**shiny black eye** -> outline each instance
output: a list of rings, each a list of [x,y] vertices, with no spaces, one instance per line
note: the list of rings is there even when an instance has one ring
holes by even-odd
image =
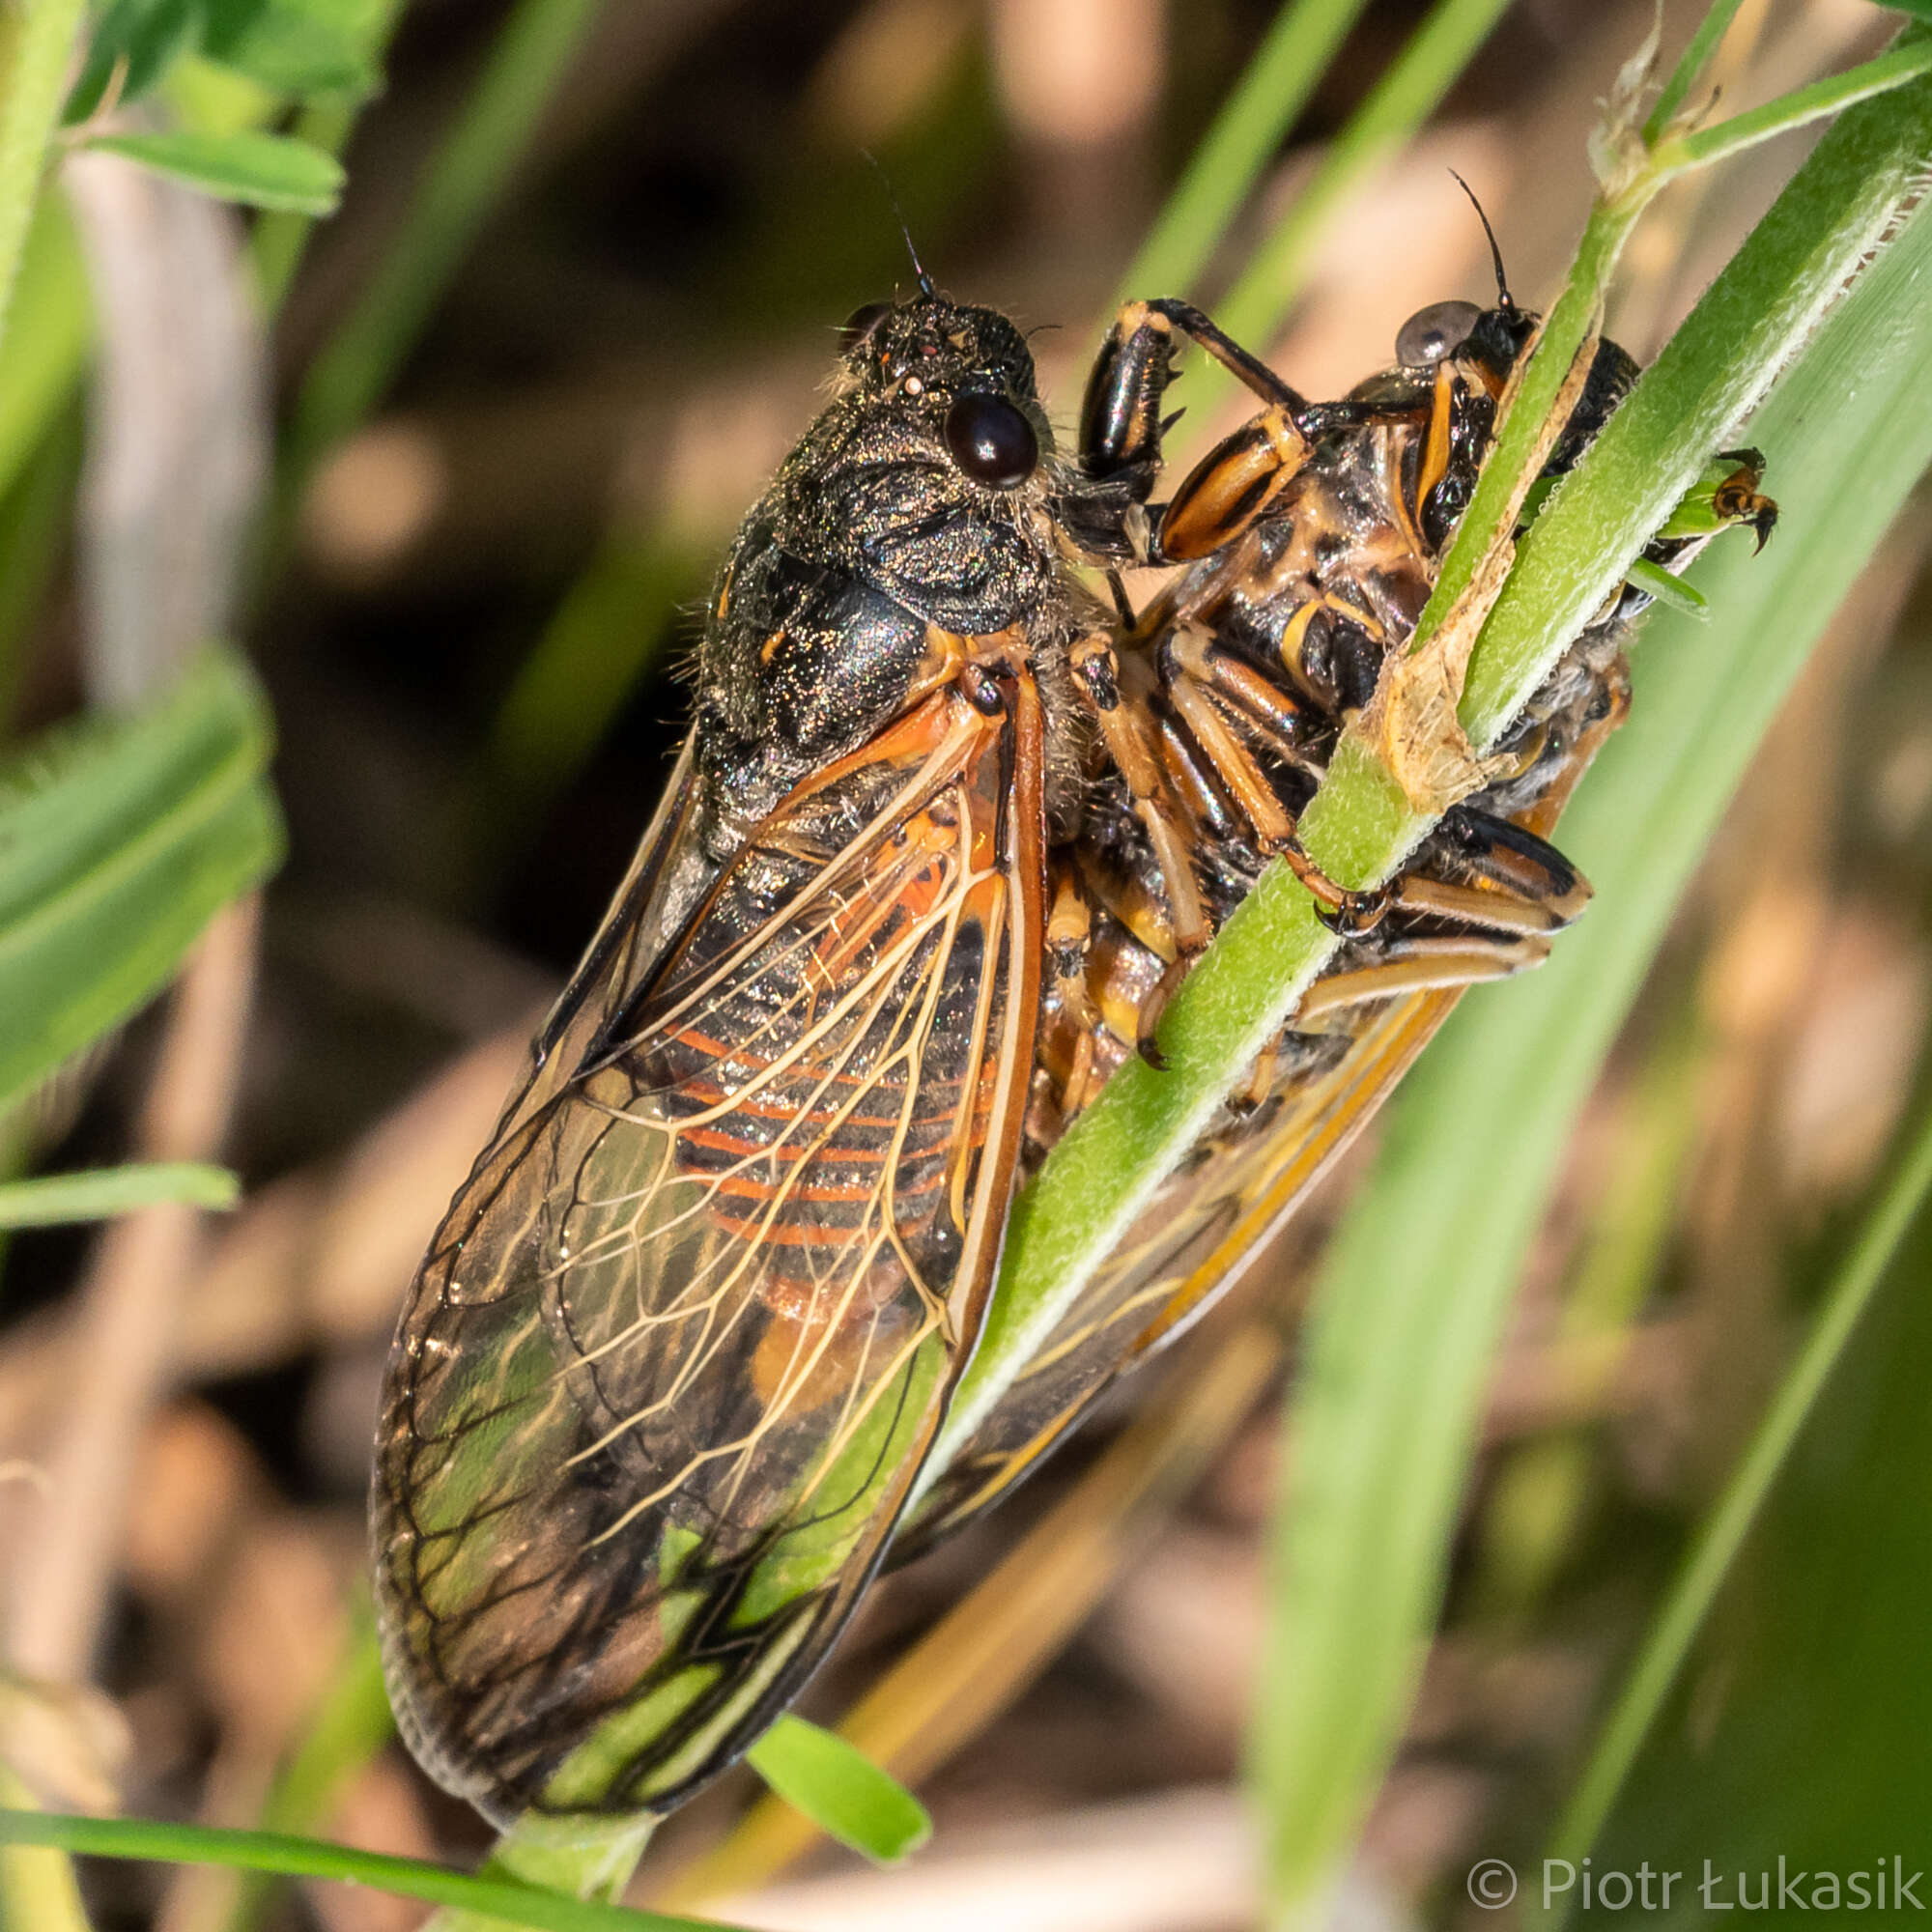
[[[1034,427],[1022,412],[1002,397],[978,392],[959,397],[950,408],[945,428],[946,442],[954,461],[969,477],[991,487],[1011,490],[1032,475],[1038,459],[1038,442]]]
[[[839,330],[840,353],[848,355],[867,339],[892,310],[892,303],[870,302],[856,309]]]
[[[1404,367],[1435,366],[1463,345],[1483,314],[1476,304],[1460,299],[1434,303],[1413,314],[1403,327],[1396,339],[1396,361]]]

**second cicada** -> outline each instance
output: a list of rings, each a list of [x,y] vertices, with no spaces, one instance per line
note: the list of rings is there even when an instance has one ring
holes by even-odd
[[[907,1551],[988,1504],[1039,1458],[1109,1379],[1204,1306],[1400,1074],[1461,984],[1532,962],[1587,894],[1542,832],[1624,702],[1614,610],[1583,636],[1509,739],[1514,773],[1457,810],[1389,888],[1345,893],[1308,861],[1293,833],[1341,726],[1419,609],[1529,325],[1511,305],[1417,318],[1395,369],[1338,404],[1311,405],[1183,303],[1134,304],[1101,351],[1073,450],[1057,449],[1022,335],[1002,314],[947,300],[923,277],[914,298],[854,317],[832,396],[739,530],[707,610],[693,727],[661,811],[411,1288],[388,1369],[372,1494],[377,1584],[391,1698],[417,1757],[490,1817],[666,1810],[734,1760],[801,1689],[892,1547]],[[1128,1054],[1156,1048],[1159,1009],[1218,923],[1275,856],[1291,864],[1347,937],[1343,951],[1185,1168],[908,1523],[907,1503],[984,1317],[1014,1187]],[[1158,509],[1159,433],[1175,347],[1188,336],[1237,372],[1263,408]],[[1132,621],[1087,589],[1092,570],[1138,556],[1172,567],[1165,589]],[[1614,356],[1579,405],[1555,460],[1572,460],[1629,380]]]

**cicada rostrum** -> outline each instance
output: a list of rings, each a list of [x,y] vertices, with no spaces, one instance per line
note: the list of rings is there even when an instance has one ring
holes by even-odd
[[[665,1810],[734,1760],[800,1689],[895,1542],[909,1549],[988,1504],[1060,1435],[1107,1379],[1203,1307],[1406,1067],[1462,984],[1532,962],[1588,892],[1541,833],[1625,700],[1613,610],[1580,639],[1512,735],[1513,773],[1457,810],[1390,888],[1341,892],[1302,855],[1293,828],[1342,724],[1413,617],[1486,443],[1495,397],[1529,330],[1514,308],[1426,311],[1404,334],[1401,366],[1335,405],[1312,406],[1182,303],[1125,310],[1095,365],[1075,450],[1058,451],[1023,336],[1002,314],[944,299],[923,275],[915,298],[854,317],[833,394],[741,527],[712,596],[696,668],[696,717],[661,812],[409,1293],[386,1380],[372,1502],[377,1580],[391,1697],[418,1758],[488,1815]],[[1015,1181],[1152,1030],[1175,980],[1273,855],[1293,864],[1349,938],[1271,1056],[910,1524],[906,1501],[981,1322]],[[1262,411],[1155,510],[1164,389],[1180,335],[1205,346],[1259,392]],[[1141,557],[1175,567],[1139,618],[1098,601],[1076,567]],[[1628,377],[1609,359],[1556,456],[1570,461]]]

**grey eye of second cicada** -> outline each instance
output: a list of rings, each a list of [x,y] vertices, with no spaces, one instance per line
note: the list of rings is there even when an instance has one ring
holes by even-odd
[[[1466,340],[1483,313],[1476,304],[1463,300],[1448,300],[1428,305],[1411,316],[1399,332],[1396,343],[1397,362],[1406,367],[1431,367],[1447,357]]]
[[[970,478],[1000,490],[1016,488],[1031,476],[1039,459],[1037,438],[1033,425],[1019,409],[1000,396],[981,393],[960,396],[949,410],[945,430],[947,445],[955,463]]]
[[[848,355],[867,339],[892,311],[892,304],[874,301],[863,305],[854,311],[839,330],[839,345],[841,354]]]

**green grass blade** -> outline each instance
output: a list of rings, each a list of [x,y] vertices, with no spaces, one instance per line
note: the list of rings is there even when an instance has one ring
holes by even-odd
[[[109,1218],[153,1205],[177,1204],[217,1210],[233,1208],[240,1199],[240,1179],[226,1168],[196,1162],[128,1164],[109,1169],[80,1171],[0,1183],[0,1229],[66,1224]]]
[[[268,714],[252,678],[238,657],[211,651],[159,704],[132,717],[90,719],[43,737],[0,776],[0,1113],[11,1107],[77,1051],[122,1021],[163,985],[216,909],[266,875],[280,854],[281,826],[264,776],[271,743]]]
[[[1437,1607],[1489,1363],[1570,1126],[1723,807],[1809,647],[1932,456],[1932,416],[1922,407],[1923,371],[1932,355],[1932,220],[1916,215],[1832,313],[1751,426],[1769,452],[1786,521],[1763,556],[1729,539],[1697,571],[1711,621],[1655,612],[1636,655],[1636,710],[1580,791],[1562,838],[1599,888],[1587,923],[1531,981],[1470,995],[1397,1101],[1379,1166],[1339,1232],[1311,1320],[1307,1371],[1293,1410],[1293,1450],[1277,1540],[1279,1590],[1252,1746],[1253,1774],[1269,1825],[1273,1893],[1287,1917],[1309,1906],[1340,1867],[1396,1746]]]
[[[1225,235],[1232,220],[1309,99],[1344,37],[1363,10],[1365,0],[1287,0],[1236,88],[1194,154],[1188,167],[1122,279],[1115,302],[1189,291]]]
[[[77,239],[62,198],[44,197],[28,236],[0,358],[0,493],[12,487],[75,390],[88,354],[92,329],[91,298]]]
[[[1714,163],[1908,82],[1932,69],[1932,43],[1918,33],[1906,43],[1843,73],[1828,76],[1717,125],[1663,143],[1657,151],[1658,164],[1672,171]]]
[[[893,1777],[842,1737],[786,1713],[752,1747],[747,1758],[766,1783],[829,1835],[880,1864],[895,1863],[923,1846],[931,1836],[931,1821],[923,1806]]]
[[[1644,140],[1654,145],[1682,106],[1692,88],[1709,66],[1724,34],[1741,6],[1741,0],[1714,0],[1663,87],[1643,128]]]
[[[92,1932],[70,1858],[56,1849],[15,1844],[0,1851],[0,1928],[31,1928],[31,1932]],[[0,1805],[30,1807],[35,1796],[5,1762],[0,1760]]]
[[[250,130],[214,134],[188,129],[156,133],[98,135],[85,144],[92,149],[112,153],[213,198],[267,210],[319,215],[334,213],[344,185],[345,171],[333,156],[296,138]]]
[[[303,1833],[325,1828],[350,1783],[396,1735],[382,1670],[380,1645],[371,1609],[366,1604],[360,1609],[349,1646],[309,1718],[299,1741],[279,1774],[259,1816],[260,1827],[270,1832]],[[253,1932],[276,1889],[272,1877],[252,1871],[242,1881],[227,1923],[227,1932]]]
[[[1493,28],[1507,0],[1439,0],[1334,141],[1316,175],[1270,236],[1264,240],[1216,313],[1216,319],[1236,340],[1257,345],[1271,342],[1305,285],[1316,243],[1338,204],[1429,118]]]
[[[316,359],[300,392],[288,456],[288,474],[297,484],[325,451],[364,417],[386,391],[534,131],[539,118],[596,13],[601,0],[522,0],[498,35],[485,71],[432,163],[399,233],[361,299]]]
[[[291,1877],[342,1881],[474,1914],[494,1923],[534,1928],[534,1932],[721,1932],[717,1922],[667,1916],[569,1897],[507,1880],[467,1874],[424,1861],[376,1854],[314,1838],[137,1819],[86,1817],[0,1807],[0,1845],[44,1846],[88,1856],[214,1864]]]
[[[1917,1127],[1903,1159],[1869,1212],[1742,1462],[1708,1518],[1642,1645],[1551,1840],[1548,1857],[1577,1861],[1594,1842],[1719,1588],[1821,1392],[1932,1187],[1932,1112]]]

